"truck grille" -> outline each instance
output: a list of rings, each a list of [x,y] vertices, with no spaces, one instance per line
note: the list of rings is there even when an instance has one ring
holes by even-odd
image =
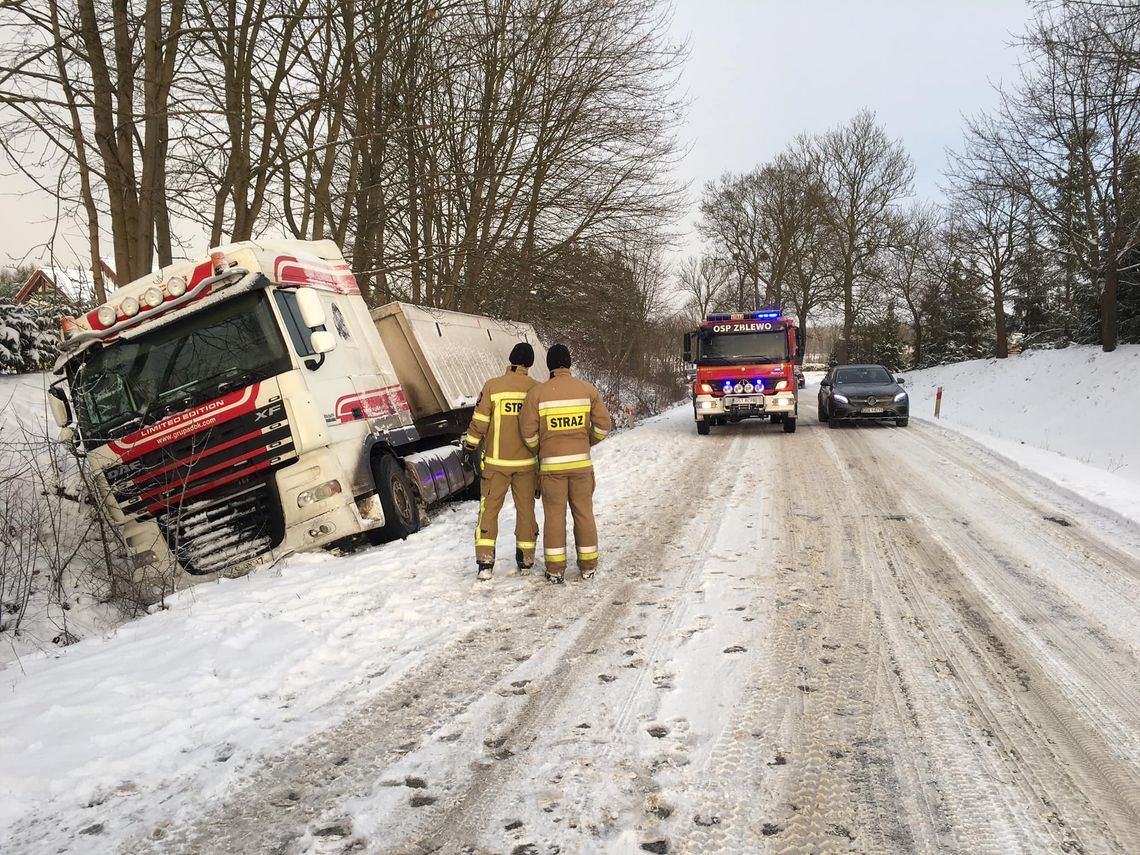
[[[284,535],[283,515],[273,490],[266,479],[245,479],[223,497],[214,495],[184,503],[179,507],[159,516],[157,520],[170,548],[183,568],[192,574],[201,575],[217,572],[261,555],[279,545]]]

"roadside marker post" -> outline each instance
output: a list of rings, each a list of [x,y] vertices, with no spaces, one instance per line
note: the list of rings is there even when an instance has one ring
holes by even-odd
[[[943,387],[939,386],[937,387],[934,411],[934,418],[940,418],[940,410],[943,391]]]

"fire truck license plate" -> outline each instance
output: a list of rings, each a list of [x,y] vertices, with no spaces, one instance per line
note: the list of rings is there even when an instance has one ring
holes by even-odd
[[[881,407],[864,407],[860,412],[867,413],[882,413],[886,410]]]

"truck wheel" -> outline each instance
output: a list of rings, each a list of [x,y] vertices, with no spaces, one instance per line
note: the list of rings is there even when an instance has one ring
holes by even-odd
[[[404,538],[418,530],[420,520],[418,500],[408,477],[401,464],[389,454],[383,454],[373,465],[375,483],[386,521],[385,525],[375,532],[374,542],[386,542]]]
[[[697,430],[698,434],[703,436],[705,435],[709,435],[710,431],[710,423],[706,420],[701,420],[696,422]]]
[[[895,423],[897,427],[906,427],[909,420],[907,416],[902,418],[896,418]]]
[[[785,417],[783,420],[783,433],[794,433],[796,430],[797,418]]]

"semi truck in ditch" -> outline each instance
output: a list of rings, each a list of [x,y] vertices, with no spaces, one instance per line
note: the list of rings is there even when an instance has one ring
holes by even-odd
[[[781,424],[784,432],[795,433],[798,416],[798,386],[795,370],[800,338],[793,320],[775,308],[760,311],[710,314],[692,331],[685,334],[683,344],[684,361],[694,364],[696,372],[692,385],[692,396],[697,433],[707,436],[714,425],[724,425],[748,418],[766,418]]]
[[[464,464],[459,442],[485,380],[503,370],[514,343],[529,340],[541,358],[544,352],[532,326],[396,303],[370,311],[338,246],[331,241],[245,241],[213,249],[205,259],[173,265],[116,290],[106,304],[63,323],[61,352],[49,398],[53,412],[85,465],[108,515],[120,532],[138,596],[148,600],[196,581],[241,573],[293,553],[363,535],[376,542],[409,536],[427,520],[425,507],[470,488],[477,475]]]

